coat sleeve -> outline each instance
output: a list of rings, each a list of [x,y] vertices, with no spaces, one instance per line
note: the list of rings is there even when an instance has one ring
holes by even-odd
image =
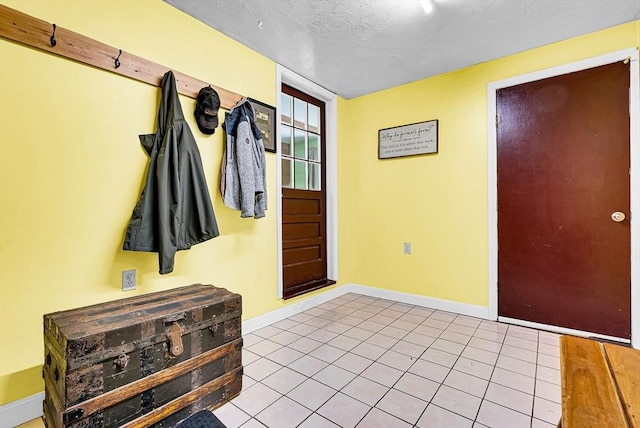
[[[240,199],[241,217],[253,217],[255,204],[256,192],[257,191],[254,170],[256,168],[254,156],[253,141],[253,136],[248,122],[244,120],[237,126],[236,149],[236,160],[238,169],[240,188]]]

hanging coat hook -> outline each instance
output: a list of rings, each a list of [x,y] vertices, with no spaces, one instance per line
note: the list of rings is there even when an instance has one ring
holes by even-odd
[[[53,29],[52,34],[50,38],[50,43],[52,47],[55,47],[57,43],[55,36],[56,26],[55,22],[53,25],[52,23]]]
[[[122,53],[122,51],[120,48],[118,56],[115,60],[115,67],[116,69],[120,67],[121,63],[120,63],[119,59]]]

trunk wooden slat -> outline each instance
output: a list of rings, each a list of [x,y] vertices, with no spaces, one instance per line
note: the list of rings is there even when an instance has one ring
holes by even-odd
[[[241,296],[210,285],[195,285],[44,315],[45,363],[42,370],[45,383],[44,415],[47,427],[66,428],[138,426],[171,427],[202,408],[215,408],[239,394],[242,380]]]

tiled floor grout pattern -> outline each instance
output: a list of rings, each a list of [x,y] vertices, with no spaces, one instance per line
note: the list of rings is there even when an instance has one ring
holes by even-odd
[[[289,428],[341,428],[466,427],[550,428],[556,426],[561,414],[558,335],[551,333],[350,293],[244,336],[243,361],[244,369],[243,390],[239,397],[213,411],[228,428]]]

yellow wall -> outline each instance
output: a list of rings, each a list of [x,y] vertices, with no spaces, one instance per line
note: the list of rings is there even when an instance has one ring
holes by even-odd
[[[398,291],[483,306],[488,306],[487,151],[487,83],[615,51],[640,45],[640,20],[627,24],[503,58],[344,102],[340,105],[339,128],[339,150],[340,268],[341,280]],[[379,129],[423,121],[439,119],[439,154],[383,160],[377,160],[377,134]],[[403,242],[412,242],[413,255],[403,255]]]
[[[195,283],[211,283],[243,294],[244,319],[267,313],[285,304],[277,299],[275,179],[275,155],[267,154],[270,209],[263,220],[244,219],[221,203],[218,188],[223,139],[220,127],[212,137],[201,134],[192,118],[195,100],[181,96],[182,109],[198,142],[221,236],[177,254],[174,273],[159,276],[157,254],[121,251],[124,233],[142,186],[148,158],[139,143],[138,134],[154,133],[160,89],[1,39],[0,48],[0,405],[37,393],[43,389],[40,372],[42,361],[42,314]],[[160,1],[17,1],[1,0],[2,4],[232,91],[276,105],[275,63]],[[136,268],[139,281],[136,292],[121,292],[121,271]]]
[[[42,314],[198,282],[216,284],[242,294],[245,320],[281,307],[284,303],[276,299],[275,156],[267,154],[270,211],[264,220],[239,219],[239,213],[222,206],[217,188],[223,140],[220,129],[211,138],[201,135],[191,117],[195,101],[181,96],[182,108],[197,139],[222,236],[177,254],[174,274],[159,276],[156,254],[121,251],[124,232],[142,186],[147,160],[136,136],[154,131],[159,89],[0,39],[0,405],[42,391]],[[340,283],[352,282],[481,305],[487,305],[486,158],[486,82],[639,44],[637,22],[349,101],[339,99],[339,217]],[[276,105],[275,64],[161,1],[32,1],[0,0],[3,4],[222,87]],[[440,120],[440,154],[433,156],[377,161],[377,129],[436,118]],[[121,271],[134,268],[138,274],[138,290],[127,293],[120,292]],[[402,242],[413,242],[413,255],[402,256]]]

